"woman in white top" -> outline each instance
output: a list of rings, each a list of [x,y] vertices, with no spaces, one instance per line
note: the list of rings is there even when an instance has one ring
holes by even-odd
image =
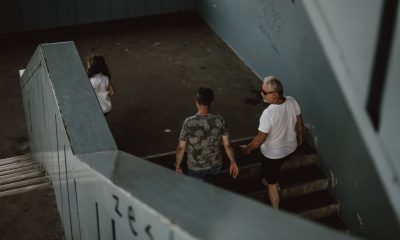
[[[87,63],[88,71],[87,69],[88,76],[97,96],[100,105],[105,115],[111,110],[112,106],[110,97],[114,95],[115,93],[114,89],[111,83],[111,76],[107,65],[106,65],[104,57],[100,55],[93,55],[87,58]]]

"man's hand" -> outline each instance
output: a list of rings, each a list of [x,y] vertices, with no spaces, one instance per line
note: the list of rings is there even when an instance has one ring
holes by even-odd
[[[251,153],[251,150],[246,146],[248,145],[239,145],[239,147],[242,151],[243,153],[247,155]]]
[[[239,173],[239,169],[236,163],[237,162],[231,162],[230,165],[230,176],[231,174],[233,178],[236,178],[237,177]]]

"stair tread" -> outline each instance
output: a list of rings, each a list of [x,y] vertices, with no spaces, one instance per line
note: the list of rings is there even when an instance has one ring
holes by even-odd
[[[245,140],[243,141],[238,141],[232,144],[235,152],[235,156],[237,163],[239,167],[243,167],[248,165],[260,163],[260,161],[264,158],[259,150],[255,151],[248,155],[243,154],[238,145],[248,144],[251,140]],[[148,158],[148,161],[152,162],[156,164],[161,165],[167,168],[173,169],[176,158],[175,156],[175,152],[171,152],[155,157]],[[303,158],[304,156],[315,155],[315,151],[311,147],[306,144],[303,144],[297,148],[295,152],[294,157],[289,161],[295,161],[299,158]],[[229,165],[228,159],[224,151],[222,152],[224,161],[223,162],[223,169],[228,169]],[[187,157],[185,152],[184,161],[185,161]],[[187,164],[183,164],[184,167]]]
[[[319,167],[318,165],[314,164],[315,165],[305,166],[300,168],[288,170],[281,173],[281,176],[279,184],[280,184],[281,188],[285,188],[287,186],[295,185],[299,185],[316,180],[327,179],[326,175],[324,173]]]
[[[27,162],[34,162],[32,158],[21,158],[23,159],[19,159],[12,161],[0,161],[0,167],[7,166],[14,164],[21,164]]]
[[[337,200],[326,190],[322,191],[319,191],[295,197],[285,199],[280,202],[280,207],[285,210],[292,212],[299,213],[307,211],[312,209],[316,209],[327,206],[332,205],[338,204]]]
[[[286,171],[281,174],[280,186],[282,190],[320,180],[324,180],[328,181],[328,179],[324,173],[319,168],[317,165],[312,166],[308,166],[304,167],[294,170],[290,170]],[[233,179],[228,182],[218,182],[218,176],[213,176],[210,180],[210,182],[216,185],[229,190],[232,191],[243,194],[248,194],[252,192],[256,192],[264,190],[265,186],[261,182],[262,177],[255,177],[244,179]]]
[[[44,176],[38,176],[40,177],[35,177],[18,181],[13,182],[2,185],[0,185],[0,191],[6,191],[19,188],[25,187],[38,184],[41,183],[49,182],[49,181],[48,177]]]
[[[324,217],[322,218],[312,219],[313,221],[329,227],[333,228],[337,230],[346,232],[350,230],[338,215],[333,215],[331,216]]]
[[[13,176],[12,177],[4,178],[0,179],[0,185],[8,184],[11,183],[15,182],[32,178],[40,176],[44,176],[45,174],[45,172],[41,170],[35,170],[31,171]]]
[[[40,183],[27,186],[22,187],[9,190],[5,191],[0,191],[0,198],[3,197],[13,195],[30,191],[38,190],[41,189],[51,187],[51,186],[50,182],[43,182],[45,183]]]
[[[16,169],[29,166],[36,165],[36,163],[32,161],[28,161],[26,162],[18,163],[7,165],[0,166],[0,173],[2,172]]]
[[[31,166],[27,166],[16,169],[13,169],[5,171],[0,172],[0,178],[3,177],[5,177],[9,175],[16,174],[20,173],[21,174],[24,172],[32,170],[38,169],[38,166],[36,165],[29,165]]]
[[[246,194],[245,195],[249,193],[261,191],[261,190],[265,189],[265,187],[261,182],[261,178],[250,178],[246,179],[242,179],[234,180],[231,182],[221,185],[216,185],[218,186],[231,191],[242,194]]]
[[[6,179],[19,176],[22,175],[31,173],[36,172],[41,172],[42,170],[37,168],[37,167],[33,168],[32,168],[24,170],[17,172],[13,172],[8,174],[2,175],[0,175],[0,182],[5,179]]]
[[[6,158],[0,159],[0,164],[6,162],[10,162],[19,160],[24,159],[31,159],[32,157],[32,155],[31,154],[28,154],[24,155],[17,156]]]

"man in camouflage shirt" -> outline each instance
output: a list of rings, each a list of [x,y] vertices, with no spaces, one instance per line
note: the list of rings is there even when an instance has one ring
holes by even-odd
[[[225,126],[225,121],[221,116],[212,114],[210,112],[210,107],[214,99],[213,93],[212,89],[203,87],[198,89],[195,100],[198,111],[195,115],[185,119],[182,128],[176,153],[176,172],[182,173],[181,165],[186,147],[187,147],[188,159],[187,158],[188,170],[188,175],[203,180],[207,175],[212,174],[221,169],[222,163],[221,143],[223,143],[226,153],[230,161],[230,174],[235,178],[239,172],[234,156],[234,152],[232,148],[228,132]]]

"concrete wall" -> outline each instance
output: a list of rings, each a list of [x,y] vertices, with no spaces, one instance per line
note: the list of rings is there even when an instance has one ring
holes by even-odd
[[[197,0],[196,5],[197,11],[209,24],[233,49],[260,78],[269,75],[275,75],[282,80],[285,88],[285,94],[293,96],[299,101],[306,124],[313,136],[322,166],[331,178],[332,190],[342,205],[341,215],[354,233],[371,238],[398,239],[400,235],[399,215],[400,209],[399,160],[399,130],[400,115],[394,95],[400,88],[397,80],[400,76],[398,68],[399,58],[399,23],[397,27],[394,47],[391,56],[390,68],[384,98],[381,130],[375,130],[366,111],[366,104],[380,25],[382,2],[354,0],[350,1],[294,1],[262,0],[252,1],[228,0]]]
[[[34,157],[46,170],[52,181],[59,211],[64,227],[66,239],[114,239],[168,239],[172,240],[213,239],[286,239],[297,237],[304,239],[355,239],[349,236],[324,227],[290,214],[272,209],[260,203],[184,175],[177,174],[173,171],[145,160],[117,150],[94,92],[87,77],[73,42],[65,43],[43,44],[38,47],[22,76],[21,83],[24,107]],[[291,229],[286,228],[290,223]]]
[[[192,10],[193,8],[193,0],[0,0],[0,33],[7,33],[31,30],[90,23],[150,15],[169,13]]]

